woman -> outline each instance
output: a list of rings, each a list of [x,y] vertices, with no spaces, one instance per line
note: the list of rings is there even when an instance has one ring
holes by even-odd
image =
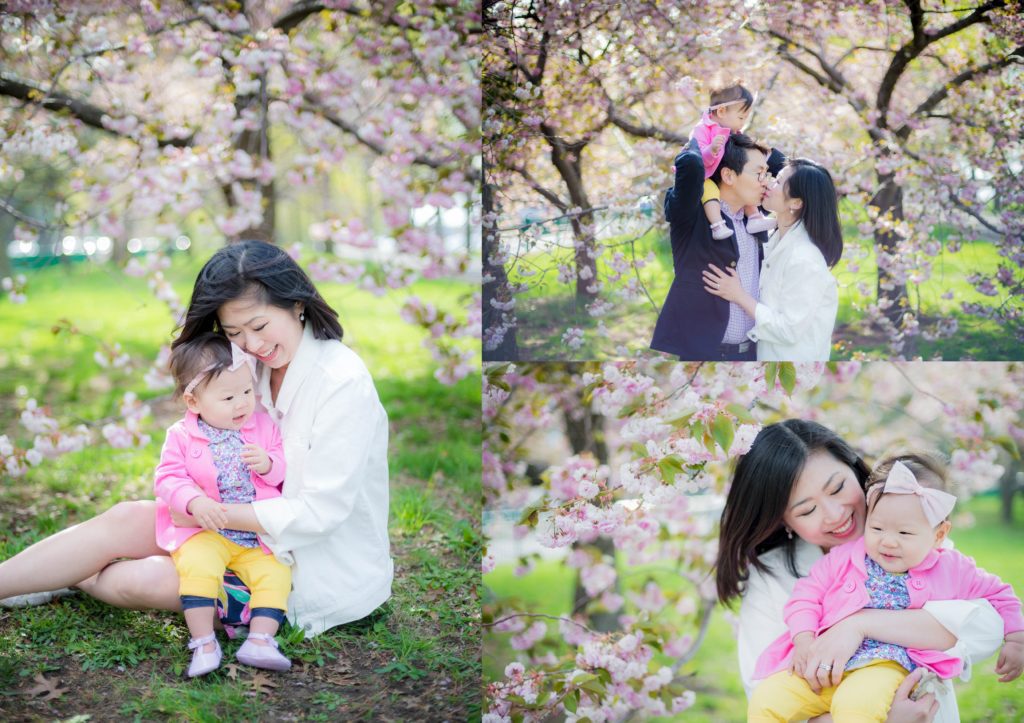
[[[766,245],[759,283],[759,301],[744,290],[735,269],[722,270],[712,264],[703,273],[706,291],[741,306],[756,323],[747,336],[757,343],[757,359],[771,361],[825,361],[829,359],[832,335],[838,308],[837,283],[830,270],[841,258],[843,245],[834,184],[826,168],[806,159],[789,160],[766,193],[763,202],[764,208],[775,213],[779,226]]]
[[[228,528],[257,532],[279,558],[292,565],[293,590],[288,605],[290,621],[312,636],[334,626],[365,617],[389,598],[393,573],[388,536],[387,418],[365,365],[342,341],[342,328],[333,309],[321,297],[306,274],[284,251],[268,243],[249,241],[227,246],[215,253],[199,273],[181,332],[172,346],[177,347],[208,331],[220,332],[261,361],[259,391],[262,404],[281,429],[287,466],[282,497],[245,504],[224,504]],[[97,517],[47,538],[0,564],[0,598],[72,585],[99,599],[123,608],[180,610],[177,573],[169,556],[155,544],[155,501],[122,502]],[[191,517],[174,517],[175,525],[194,525]]]
[[[756,659],[773,640],[786,630],[782,612],[797,580],[829,549],[863,535],[866,512],[864,486],[870,472],[866,464],[838,435],[819,424],[801,420],[788,420],[762,428],[747,454],[738,459],[722,517],[716,573],[718,597],[726,605],[740,596],[738,643],[740,674],[749,696]],[[965,659],[965,676],[969,674],[971,662],[990,656],[1002,642],[1003,623],[986,601],[928,602],[922,610],[861,610],[821,634],[814,643],[804,676],[815,690],[829,685],[829,663],[849,658],[865,637],[910,647],[947,650]],[[951,686],[935,700],[929,695],[912,702],[907,696],[920,674],[915,672],[898,691],[890,712],[889,721],[928,721],[936,710],[936,722],[957,720],[956,700]]]

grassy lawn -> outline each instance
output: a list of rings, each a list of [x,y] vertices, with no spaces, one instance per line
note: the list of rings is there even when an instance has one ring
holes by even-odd
[[[695,706],[686,713],[686,720],[704,723],[719,723],[745,720],[745,698],[736,667],[736,648],[734,632],[723,607],[713,613],[707,636],[694,660],[680,670],[680,674],[694,676],[689,683],[697,694]],[[1013,526],[1001,523],[998,497],[975,497],[963,507],[975,516],[974,527],[954,529],[953,535],[957,548],[974,558],[978,565],[998,575],[1013,586],[1018,595],[1024,594],[1024,568],[1020,552],[1024,547],[1024,500],[1018,495]],[[485,594],[504,600],[517,599],[522,610],[564,616],[571,608],[575,573],[556,561],[539,563],[532,573],[522,578],[515,577],[511,565],[502,565],[484,578]],[[961,718],[965,723],[973,721],[989,723],[1019,721],[1024,713],[1024,683],[1021,678],[1009,684],[998,683],[993,672],[996,658],[992,657],[978,665],[970,682],[956,684]],[[502,678],[504,665],[515,658],[516,653],[507,644],[507,634],[484,637],[484,680]],[[556,623],[549,622],[549,637],[557,634]],[[645,574],[634,576],[636,569],[630,569],[631,579],[645,580]],[[671,664],[670,660],[656,656],[664,664]],[[684,627],[681,632],[693,632]]]
[[[423,720],[437,717],[463,721],[479,716],[480,442],[480,383],[473,376],[450,388],[436,382],[419,331],[399,320],[400,294],[379,297],[326,283],[319,288],[340,313],[347,341],[369,366],[390,421],[391,512],[389,523],[396,574],[392,600],[366,620],[335,628],[307,642],[297,630],[284,629],[278,639],[295,666],[287,673],[256,677],[250,668],[224,668],[198,681],[186,680],[188,632],[178,614],[118,610],[79,595],[37,608],[0,611],[0,720],[52,719],[155,720]],[[160,344],[169,340],[173,325],[165,306],[154,298],[142,280],[127,277],[116,270],[79,266],[68,273],[60,267],[29,273],[29,302],[18,307],[0,299],[0,432],[30,445],[17,421],[22,392],[51,407],[53,416],[67,424],[115,416],[122,393],[131,388],[152,404],[151,443],[141,450],[115,450],[100,443],[33,468],[23,479],[3,478],[0,487],[0,560],[45,536],[106,509],[117,500],[151,498],[152,473],[163,439],[162,430],[183,413],[176,403],[146,391],[140,379]],[[92,357],[101,340],[118,341],[138,365],[134,374],[99,369]],[[414,289],[423,299],[455,311],[470,285],[427,281]],[[168,274],[185,302],[201,260],[180,256]],[[65,691],[49,700],[29,694],[39,673]],[[82,333],[53,335],[50,328],[60,318],[68,318]],[[239,642],[224,646],[229,663]]]
[[[666,233],[654,228],[631,245],[616,246],[628,259],[635,253],[639,259],[652,252],[657,260],[638,273],[651,299],[641,293],[638,299],[624,300],[605,289],[601,296],[615,305],[604,319],[608,336],[597,333],[598,319],[591,318],[555,274],[523,276],[514,271],[509,278],[514,283],[529,283],[530,289],[517,297],[516,315],[520,323],[517,338],[522,360],[587,359],[620,358],[647,349],[656,320],[673,278],[671,250]],[[968,316],[959,311],[963,302],[991,303],[991,299],[977,292],[967,280],[969,274],[994,272],[1001,259],[992,243],[977,241],[964,244],[956,254],[944,249],[932,262],[932,278],[910,289],[912,303],[927,315],[950,314],[958,318],[959,330],[953,338],[934,341],[919,340],[918,352],[923,358],[1011,360],[1019,356],[1019,344],[1003,332],[998,323]],[[832,359],[849,358],[854,350],[890,356],[883,339],[857,328],[856,322],[863,318],[864,306],[875,301],[877,263],[871,240],[860,237],[856,227],[856,213],[844,210],[844,238],[848,247],[843,259],[833,271],[840,286],[840,305],[834,342],[843,344]],[[570,325],[584,329],[584,345],[578,350],[567,349],[560,337]],[[535,250],[525,254],[519,268],[538,269],[550,265],[549,253]],[[599,276],[604,279],[608,271],[608,251],[599,259]],[[870,295],[864,297],[859,287],[865,283]],[[606,239],[607,244],[620,243],[627,239]],[[949,233],[940,231],[936,236],[944,239]],[[953,299],[942,297],[951,290]]]

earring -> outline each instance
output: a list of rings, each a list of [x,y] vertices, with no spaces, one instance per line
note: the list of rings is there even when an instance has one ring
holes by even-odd
[[[304,322],[305,321],[305,317],[304,312],[300,312],[299,319],[300,323]]]
[[[793,539],[793,532],[791,528],[785,527],[788,539],[791,540]]]

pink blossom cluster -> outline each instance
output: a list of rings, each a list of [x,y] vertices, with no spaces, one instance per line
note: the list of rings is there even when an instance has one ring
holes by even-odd
[[[15,304],[21,304],[27,301],[26,289],[27,285],[26,277],[22,274],[18,274],[13,277],[3,277],[0,281],[0,286],[8,295],[8,299]]]
[[[117,448],[138,448],[147,446],[151,440],[151,436],[143,431],[143,419],[149,416],[151,412],[149,406],[141,402],[134,392],[126,392],[123,396],[120,411],[121,422],[110,422],[102,427],[101,433],[111,446]]]

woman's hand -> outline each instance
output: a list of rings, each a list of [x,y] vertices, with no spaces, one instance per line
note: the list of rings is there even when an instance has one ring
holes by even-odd
[[[995,671],[999,678],[999,682],[1009,682],[1019,677],[1024,666],[1024,632],[1017,632],[1006,635],[1004,644],[999,654]]]
[[[897,689],[887,719],[887,723],[932,723],[939,708],[939,704],[934,694],[930,693],[924,695],[915,701],[910,699],[910,693],[925,671],[923,667],[919,667],[908,675]]]
[[[709,263],[708,268],[704,270],[703,275],[705,290],[709,293],[735,303],[740,303],[744,296],[749,296],[743,288],[739,277],[735,270],[730,268],[724,272],[714,265]]]
[[[227,526],[226,509],[219,503],[206,496],[199,496],[189,502],[187,509],[203,529],[216,532]]]
[[[850,616],[825,631],[812,641],[808,653],[808,663],[813,662],[815,667],[808,671],[824,687],[838,685],[842,678],[846,664],[863,641],[863,635],[855,624],[854,616]],[[814,684],[809,677],[805,675],[812,688]],[[820,667],[821,665],[830,666],[828,670]]]
[[[240,456],[243,462],[254,472],[263,476],[270,471],[272,466],[272,462],[267,452],[255,444],[245,444]]]

